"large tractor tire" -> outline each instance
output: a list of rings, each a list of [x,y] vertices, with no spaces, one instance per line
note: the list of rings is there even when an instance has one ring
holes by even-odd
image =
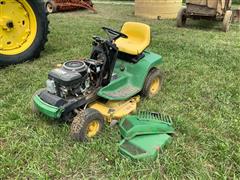
[[[48,28],[48,24],[47,15],[45,11],[44,2],[41,0],[0,0],[0,66],[21,63],[25,61],[34,59],[39,57],[41,52],[44,48],[44,46],[47,41]]]
[[[186,14],[187,8],[186,7],[182,7],[179,11],[177,17],[177,27],[184,27],[186,24],[187,19]]]

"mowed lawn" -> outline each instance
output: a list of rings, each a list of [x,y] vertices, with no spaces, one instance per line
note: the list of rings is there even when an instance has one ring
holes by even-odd
[[[41,57],[35,61],[0,69],[0,179],[24,178],[68,178],[81,179],[86,178],[101,179],[110,178],[157,179],[164,178],[191,179],[195,178],[206,179],[210,178],[221,179],[240,179],[240,40],[240,25],[233,24],[229,33],[220,32],[221,23],[211,23],[204,21],[188,21],[188,28],[176,29],[174,20],[150,20],[133,17],[133,6],[119,5],[97,5],[98,15],[87,11],[49,15],[51,33],[46,48]],[[56,64],[69,60],[88,56],[91,50],[91,36],[104,34],[100,27],[107,26],[119,30],[124,21],[140,21],[150,25],[152,29],[152,42],[149,50],[161,54],[164,58],[164,64],[158,67],[164,72],[165,78],[163,89],[155,98],[141,102],[139,110],[158,111],[169,115],[173,117],[177,135],[174,140],[155,162],[135,162],[124,158],[119,155],[117,145],[120,139],[117,127],[111,128],[107,125],[102,134],[87,144],[73,141],[69,135],[70,125],[56,122],[45,117],[33,115],[29,107],[31,98],[35,91],[45,86],[48,73]]]

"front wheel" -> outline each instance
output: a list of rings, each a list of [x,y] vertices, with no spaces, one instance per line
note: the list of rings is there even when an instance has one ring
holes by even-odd
[[[145,83],[143,89],[141,93],[142,97],[149,98],[153,97],[158,94],[158,93],[161,89],[163,82],[163,76],[159,69],[155,68],[153,68],[149,73],[145,81]]]
[[[18,0],[16,1],[1,1],[0,8],[1,9],[0,22],[0,66],[15,64],[23,62],[27,60],[31,60],[40,56],[40,52],[44,49],[44,46],[47,41],[48,27],[48,22],[46,13],[44,7],[44,2],[41,0]]]
[[[186,16],[186,12],[187,8],[186,7],[182,7],[179,11],[177,17],[177,27],[182,27],[186,25],[187,17]]]
[[[94,137],[100,133],[104,126],[104,118],[97,110],[89,108],[88,109],[81,111],[78,112],[73,121],[71,127],[71,135],[74,140],[81,141],[86,141]]]

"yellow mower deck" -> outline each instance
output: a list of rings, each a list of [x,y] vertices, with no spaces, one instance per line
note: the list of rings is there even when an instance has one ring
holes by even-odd
[[[113,120],[119,120],[123,117],[132,113],[136,111],[137,107],[137,105],[140,101],[140,97],[138,96],[134,97],[129,100],[125,101],[109,101],[105,103],[103,103],[99,101],[97,101],[93,103],[88,106],[90,108],[95,109],[101,113],[104,117],[106,121],[110,123]]]

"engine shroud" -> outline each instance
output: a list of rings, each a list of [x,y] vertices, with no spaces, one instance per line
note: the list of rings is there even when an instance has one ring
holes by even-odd
[[[87,72],[88,68],[84,61],[69,61],[65,63],[64,63],[63,67],[55,69],[52,70],[48,75],[49,80],[53,80],[54,81],[56,85],[67,86],[73,86],[77,84],[81,83],[86,80],[87,76]]]

